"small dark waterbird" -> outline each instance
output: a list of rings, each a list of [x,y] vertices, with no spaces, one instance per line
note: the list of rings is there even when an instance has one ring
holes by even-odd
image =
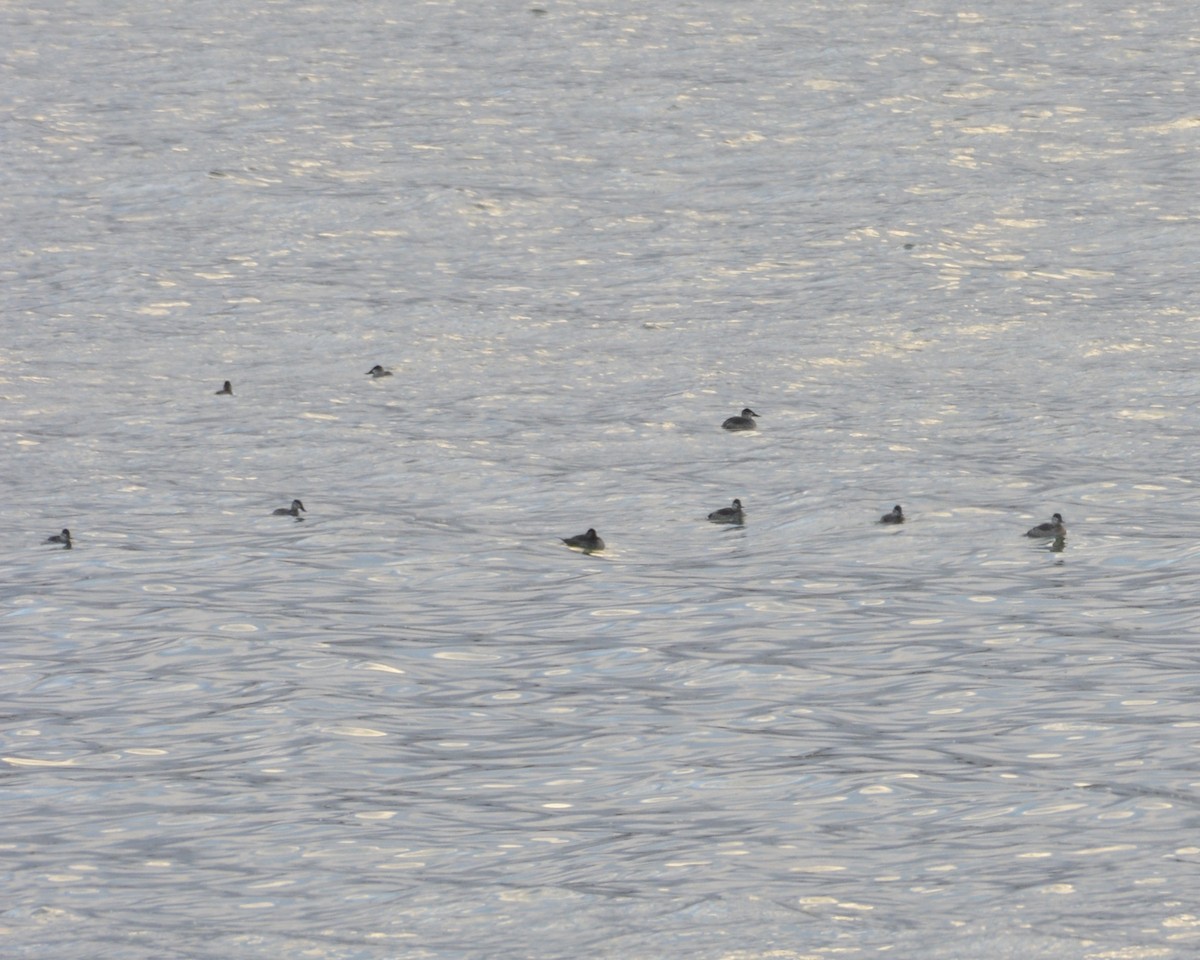
[[[738,499],[734,499],[731,506],[718,509],[708,514],[708,520],[718,523],[740,524],[744,522],[744,514],[742,502]]]
[[[585,533],[567,538],[561,538],[564,543],[570,547],[579,549],[589,553],[605,549],[605,544],[594,528],[589,528]]]
[[[46,539],[45,543],[50,544],[62,544],[65,549],[72,549],[72,541],[69,529],[63,528],[61,533],[51,536]]]
[[[1054,512],[1050,521],[1039,524],[1027,530],[1026,536],[1033,538],[1046,538],[1061,539],[1065,537],[1066,530],[1062,515]]]
[[[757,429],[754,419],[760,416],[748,407],[743,409],[740,415],[732,416],[726,419],[722,425],[723,429],[733,431],[748,431]]]

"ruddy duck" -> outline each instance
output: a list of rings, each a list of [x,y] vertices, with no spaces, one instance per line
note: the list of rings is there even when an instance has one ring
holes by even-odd
[[[72,544],[71,535],[69,529],[63,528],[60,534],[49,536],[45,542],[46,544],[62,544],[65,549],[72,549]]]
[[[756,429],[756,425],[753,419],[760,416],[749,408],[744,408],[740,415],[728,417],[722,424],[723,429],[734,431],[747,431]]]
[[[605,546],[604,542],[593,528],[589,528],[586,533],[568,538],[561,538],[564,543],[570,547],[581,549],[585,552],[590,552],[599,550],[603,550]]]
[[[1027,531],[1026,536],[1034,538],[1049,538],[1060,539],[1065,537],[1066,530],[1061,513],[1053,513],[1051,521],[1038,524]]]
[[[719,523],[724,523],[741,524],[744,520],[744,516],[743,507],[740,499],[734,499],[730,507],[721,508],[708,514],[708,520]]]
[[[294,499],[291,504],[290,508],[278,508],[273,511],[273,515],[289,515],[300,519],[304,519],[299,517],[300,512],[306,512],[305,507],[299,499]]]
[[[376,379],[384,377],[389,377],[393,375],[391,371],[387,370],[377,363],[371,370],[367,371],[367,375],[371,376]]]
[[[900,505],[895,505],[891,511],[881,516],[879,522],[885,524],[897,524],[902,523],[906,520]]]
[[[215,392],[218,395],[233,395],[231,381],[225,380],[222,389]]]

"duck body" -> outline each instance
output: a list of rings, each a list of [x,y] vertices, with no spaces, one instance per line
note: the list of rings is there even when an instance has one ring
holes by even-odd
[[[1049,522],[1038,524],[1027,531],[1026,536],[1033,538],[1049,538],[1060,539],[1065,537],[1066,533],[1065,525],[1061,514],[1055,512]]]
[[[708,514],[708,520],[718,523],[743,524],[744,520],[744,513],[742,504],[740,499],[734,499],[731,506],[718,509]]]
[[[289,508],[278,508],[273,511],[273,515],[289,515],[300,519],[299,512],[306,512],[305,507],[299,499],[294,499]]]
[[[222,389],[215,391],[216,395],[233,395],[231,381],[225,380]]]
[[[53,535],[47,538],[45,543],[50,544],[62,544],[65,549],[72,549],[72,544],[71,535],[69,529],[63,528],[60,534]]]
[[[376,364],[371,370],[367,371],[367,375],[371,376],[376,379],[385,377],[389,377],[393,375],[391,371],[386,370],[382,365]]]
[[[760,416],[749,408],[744,408],[740,415],[728,417],[722,424],[723,429],[733,431],[749,431],[757,429],[754,419]]]
[[[885,524],[898,524],[903,523],[906,519],[900,505],[895,505],[891,511],[881,516],[879,522]]]
[[[586,552],[601,550],[605,548],[604,542],[599,536],[593,528],[589,528],[585,533],[575,536],[567,538],[561,538],[564,543],[570,547],[580,549]]]

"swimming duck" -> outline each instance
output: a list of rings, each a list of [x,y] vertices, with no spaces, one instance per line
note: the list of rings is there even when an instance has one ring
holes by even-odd
[[[278,508],[273,511],[273,515],[288,515],[299,518],[300,511],[306,512],[305,507],[299,499],[294,499],[291,504],[290,508]]]
[[[393,375],[391,371],[386,370],[382,365],[377,364],[370,370],[366,373],[374,378],[389,377]]]
[[[1026,536],[1036,538],[1051,538],[1060,539],[1065,537],[1066,531],[1062,515],[1054,512],[1050,521],[1039,524],[1027,531]]]
[[[753,418],[760,416],[749,408],[744,408],[740,415],[728,417],[722,424],[723,429],[734,431],[741,431],[756,430],[756,425]]]
[[[222,389],[215,392],[218,395],[233,395],[231,381],[225,380]]]
[[[708,514],[708,519],[714,522],[740,524],[744,522],[744,514],[742,504],[740,499],[734,499],[730,507],[721,508]]]
[[[49,536],[45,542],[46,544],[63,544],[65,549],[72,549],[72,544],[71,535],[69,529],[63,528],[60,534]]]
[[[902,523],[906,520],[900,505],[895,505],[891,511],[881,516],[879,523],[890,524],[897,524]]]
[[[605,545],[603,540],[599,536],[593,528],[589,528],[586,533],[568,538],[561,538],[564,543],[570,547],[581,549],[585,552],[590,552],[604,549]]]

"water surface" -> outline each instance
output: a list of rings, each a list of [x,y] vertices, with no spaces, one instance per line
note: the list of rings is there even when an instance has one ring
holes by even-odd
[[[1185,958],[1195,953],[1197,880],[1195,490],[1196,47],[1191,19],[1174,6],[816,3],[554,4],[78,3],[2,10],[6,57],[0,207],[9,228],[0,368],[6,485],[1,585],[6,956],[452,958],[872,956]],[[1022,534],[1057,510],[1070,528],[1063,550]],[[763,416],[754,434],[727,434],[719,423],[748,404]],[[559,542],[591,526],[609,547],[589,557]],[[705,522],[735,496],[747,506],[742,528]],[[911,518],[897,529],[875,523],[897,501]],[[301,521],[270,514],[297,496],[309,508]],[[66,525],[76,537],[70,552],[41,542]]]

